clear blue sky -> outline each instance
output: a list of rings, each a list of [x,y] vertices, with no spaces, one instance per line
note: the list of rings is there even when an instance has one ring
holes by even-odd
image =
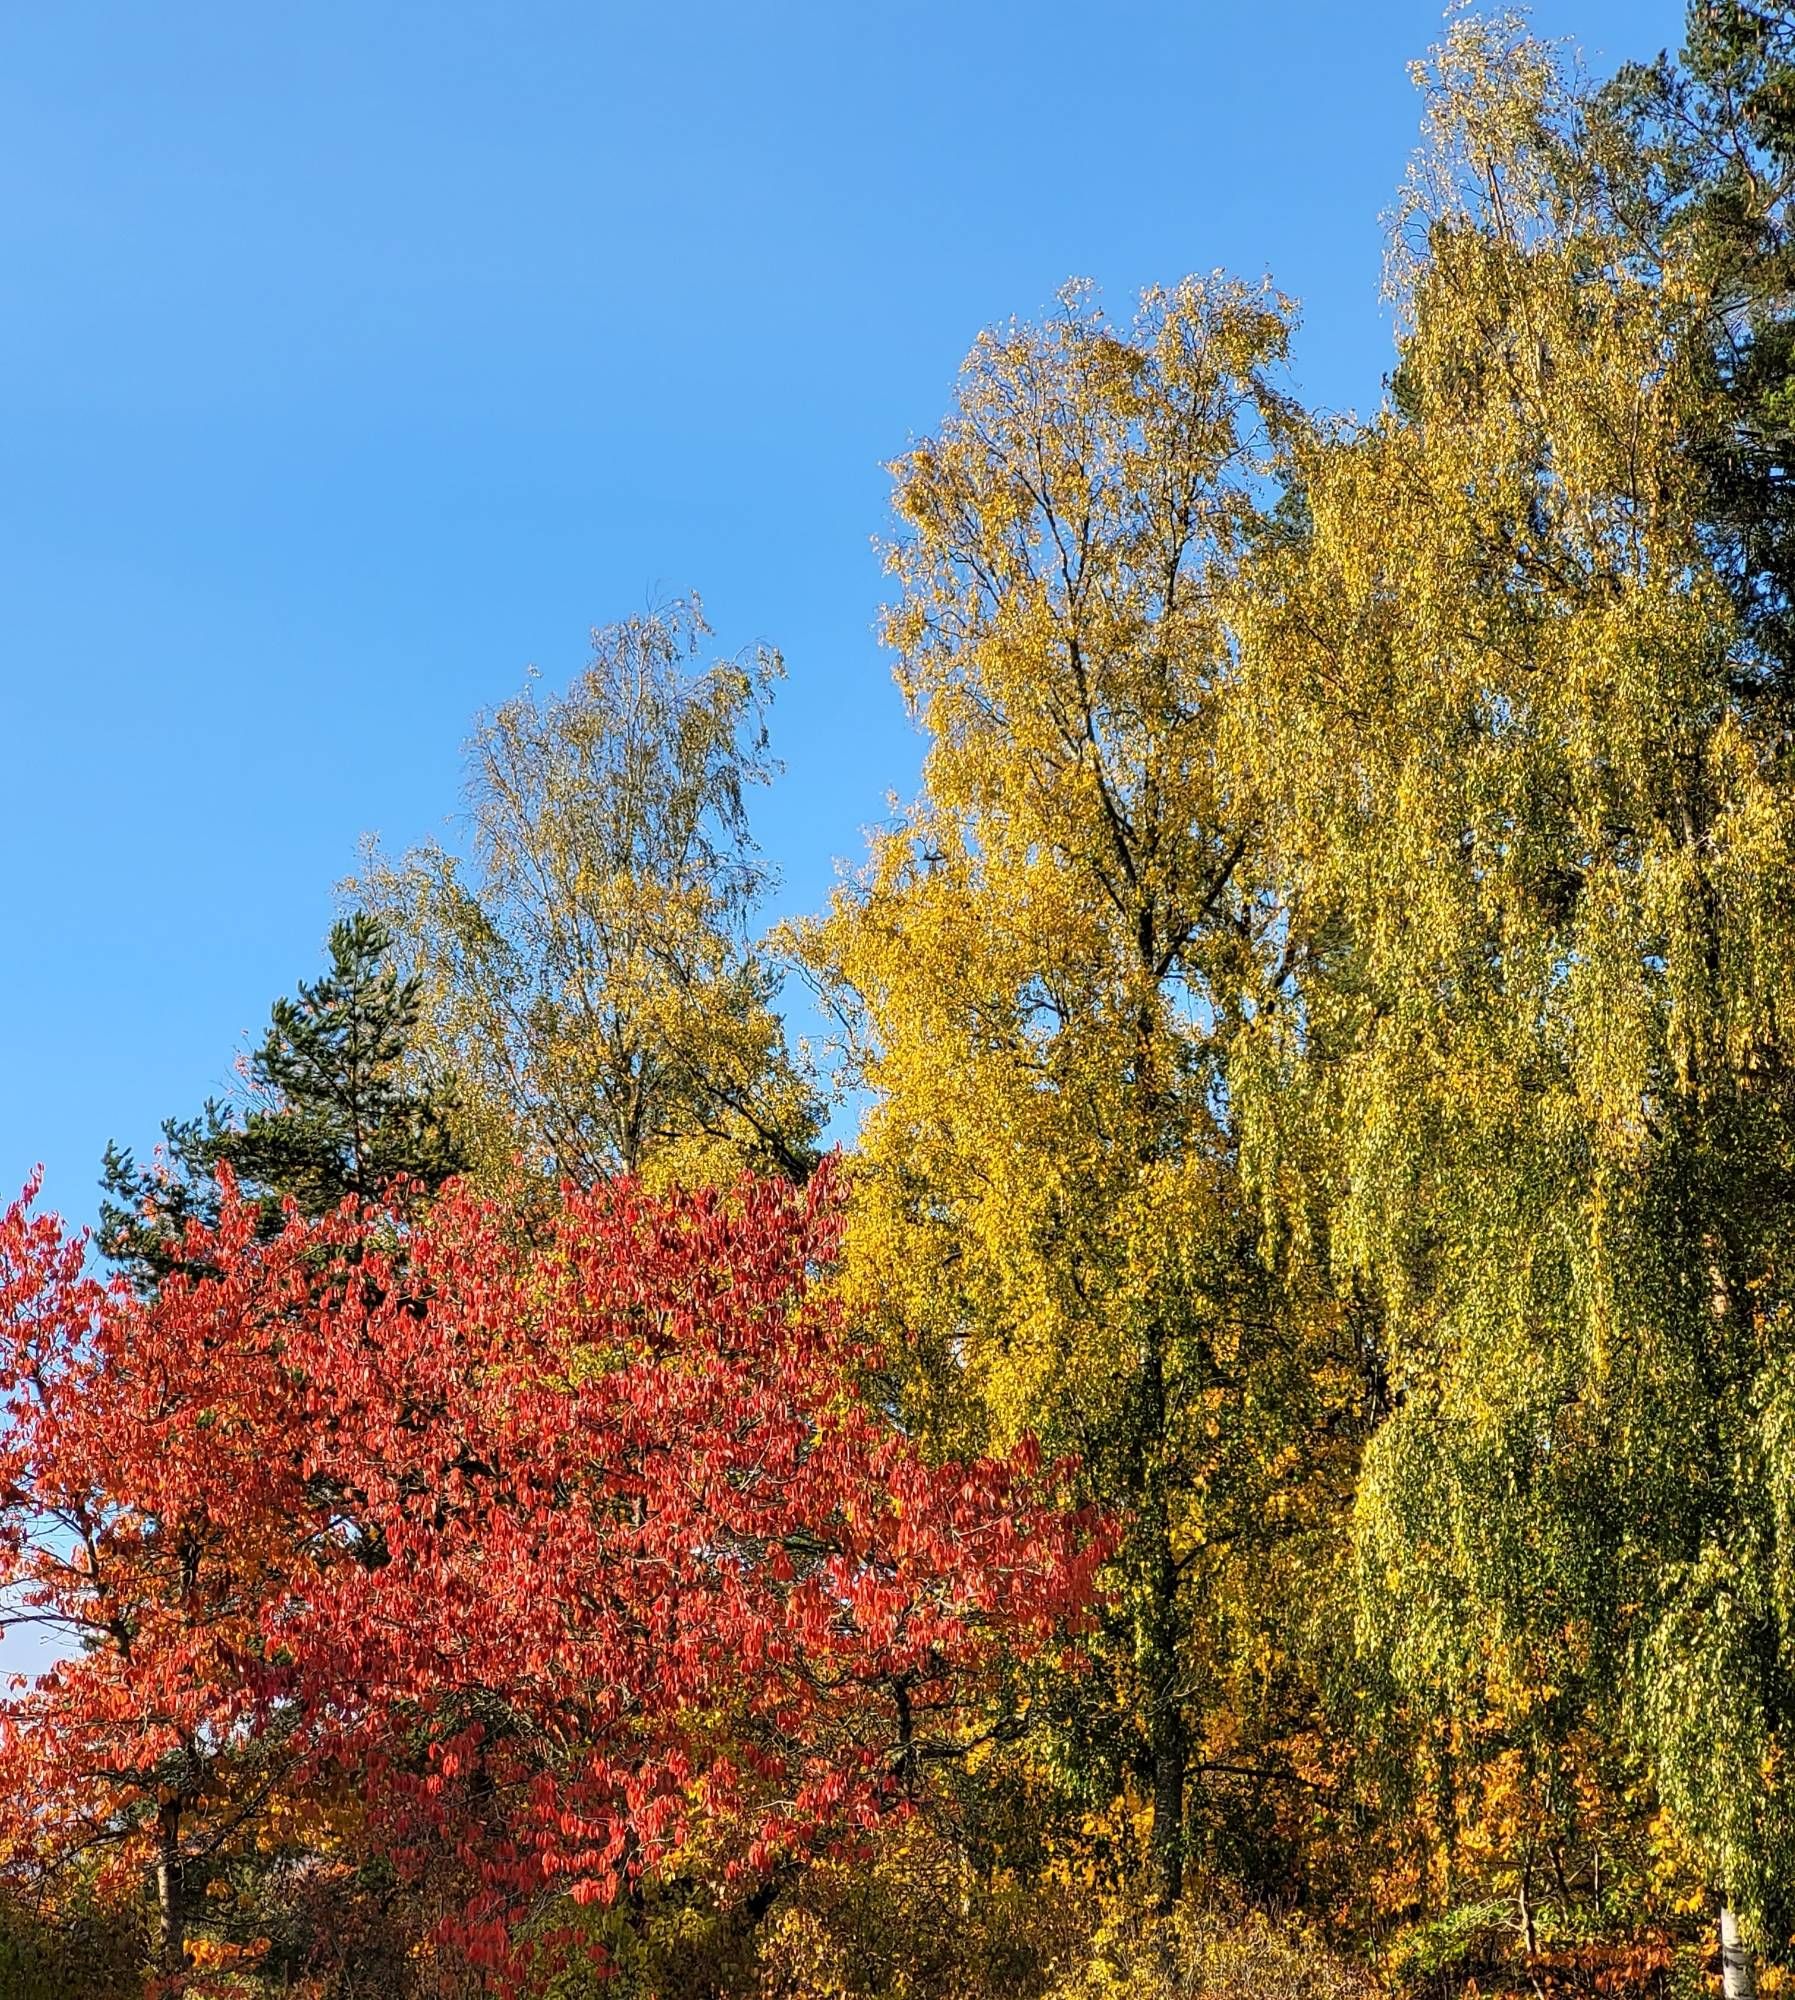
[[[54,1205],[85,1220],[105,1139],[137,1143],[220,1086],[274,997],[310,971],[364,829],[398,846],[445,826],[468,718],[536,666],[557,681],[582,665],[587,627],[673,589],[702,590],[724,646],[772,639],[790,663],[776,730],[789,773],[758,816],[790,908],[814,907],[891,788],[911,785],[917,753],[873,636],[887,459],[943,413],[958,361],[983,323],[1041,309],[1068,275],[1095,277],[1115,310],[1141,285],[1220,265],[1274,279],[1304,302],[1299,384],[1329,405],[1374,405],[1388,358],[1377,223],[1417,131],[1404,66],[1439,30],[1438,0],[905,0],[721,6],[713,0],[374,0],[270,7],[91,1],[7,8],[0,20],[0,692],[8,889],[0,919],[0,1186],[44,1160]],[[1596,69],[1676,41],[1682,9],[1668,0],[1547,0],[1536,25],[1578,38]]]

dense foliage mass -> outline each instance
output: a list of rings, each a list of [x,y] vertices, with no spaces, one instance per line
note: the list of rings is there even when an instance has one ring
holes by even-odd
[[[154,1872],[164,1967],[180,1967],[192,1906],[239,1859],[316,1841],[346,1807],[342,1837],[391,1866],[399,1895],[436,1915],[415,1943],[514,1978],[600,1937],[554,1906],[609,1905],[696,1853],[715,1882],[749,1901],[815,1853],[839,1853],[925,1792],[929,1767],[963,1752],[998,1664],[1076,1621],[1104,1546],[1091,1524],[1058,1508],[1032,1454],[930,1465],[858,1388],[861,1358],[808,1276],[830,1254],[839,1201],[826,1171],[801,1195],[764,1181],[736,1195],[643,1196],[626,1182],[567,1196],[530,1229],[473,1197],[445,1197],[418,1227],[352,1202],[315,1224],[297,1214],[267,1243],[227,1178],[217,1228],[190,1227],[183,1273],[145,1300],[82,1274],[82,1246],[20,1201],[0,1221],[3,1581],[14,1602],[81,1648],[11,1707],[0,1737],[0,1793],[15,1804],[14,1834],[41,1865],[105,1854],[101,1885]]]
[[[773,654],[710,663],[693,600],[606,628],[566,694],[518,696],[480,721],[468,755],[469,851],[370,857],[324,978],[278,1006],[238,1102],[170,1123],[155,1163],[108,1155],[104,1276],[29,1196],[0,1221],[0,1585],[8,1615],[55,1631],[62,1664],[15,1690],[0,1724],[0,1984],[23,1995],[163,1991],[1090,2000],[1109,1995],[1748,1991],[1795,1966],[1795,251],[1795,9],[1699,0],[1681,53],[1596,86],[1513,19],[1458,16],[1418,75],[1425,139],[1391,221],[1398,352],[1383,406],[1365,421],[1308,412],[1287,379],[1294,306],[1219,276],[1150,292],[1124,324],[1075,285],[1046,320],[981,336],[944,422],[899,459],[885,636],[926,747],[921,788],[820,915],[763,938],[747,798],[766,779]],[[778,1013],[785,975],[805,978],[839,1032],[840,1069],[819,1077]],[[844,1154],[820,1153],[830,1083],[862,1113]]]

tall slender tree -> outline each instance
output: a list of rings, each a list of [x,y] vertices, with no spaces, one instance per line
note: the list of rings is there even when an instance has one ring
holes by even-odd
[[[1192,1775],[1229,1763],[1272,1790],[1295,1775],[1268,1688],[1289,1678],[1247,1669],[1300,1614],[1295,1551],[1330,1518],[1315,1496],[1339,1485],[1344,1458],[1320,1427],[1356,1394],[1346,1377],[1327,1382],[1338,1325],[1291,1309],[1241,1176],[1229,1061],[1258,1012],[1288,1003],[1302,941],[1263,876],[1253,825],[1236,810],[1217,757],[1232,660],[1219,600],[1264,521],[1262,477],[1287,412],[1276,382],[1289,327],[1282,300],[1223,281],[1148,294],[1133,327],[1115,327],[1076,289],[1048,323],[987,333],[967,361],[953,415],[895,467],[902,535],[890,555],[901,593],[884,624],[902,687],[929,738],[922,797],[876,844],[868,873],[807,936],[808,956],[847,1024],[871,1105],[861,1139],[847,1281],[858,1297],[914,1332],[912,1395],[945,1427],[1038,1428],[1128,1513],[1120,1607],[1106,1662],[1122,1703],[1103,1728],[1151,1804],[1154,1892],[1164,1908],[1179,1897],[1189,1836],[1215,1804],[1191,1792]]]
[[[1460,21],[1424,74],[1429,135],[1397,221],[1395,276],[1406,319],[1393,405],[1367,426],[1306,433],[1292,446],[1307,528],[1267,551],[1239,604],[1245,668],[1233,755],[1292,885],[1347,942],[1298,1017],[1271,1024],[1303,1055],[1309,1118],[1337,1147],[1331,1237],[1342,1277],[1371,1287],[1384,1313],[1394,1405],[1368,1456],[1358,1520],[1365,1632],[1411,1703],[1487,1715],[1517,1686],[1538,1711],[1591,1721],[1640,1760],[1692,1861],[1761,1950],[1787,1949],[1795,1843],[1795,1599],[1790,1598],[1795,1146],[1795,795],[1775,710],[1754,697],[1753,644],[1714,535],[1706,454],[1731,424],[1710,341],[1722,303],[1697,263],[1643,256],[1587,168],[1588,98],[1552,55],[1510,25]]]

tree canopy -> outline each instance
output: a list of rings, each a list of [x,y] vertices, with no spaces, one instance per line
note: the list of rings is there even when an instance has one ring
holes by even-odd
[[[689,1178],[760,1166],[800,1180],[816,1160],[817,1106],[772,1008],[778,973],[753,940],[749,920],[768,882],[748,829],[746,796],[771,776],[764,712],[783,667],[772,651],[698,667],[707,628],[694,598],[595,631],[591,663],[565,693],[544,699],[530,687],[483,718],[469,743],[465,799],[471,848],[466,858],[431,844],[393,862],[373,852],[357,892],[392,925],[424,993],[431,1069],[454,1082],[470,1147],[491,1171],[513,1163],[590,1183],[620,1169]]]
[[[147,1964],[165,1993],[905,2000],[1652,1994],[1781,1990],[1795,1965],[1795,318],[1795,10],[1698,0],[1683,51],[1594,82],[1516,16],[1457,12],[1417,71],[1424,133],[1389,222],[1392,374],[1366,417],[1306,408],[1290,364],[1297,310],[1269,284],[1189,277],[1111,318],[1088,285],[976,339],[942,421],[897,458],[883,635],[924,750],[920,779],[821,912],[761,935],[769,877],[749,827],[781,662],[766,648],[716,660],[695,598],[599,628],[584,672],[483,714],[468,747],[463,839],[369,857],[324,977],[278,1003],[237,1098],[170,1125],[162,1162],[107,1156],[109,1282],[28,1193],[0,1218],[0,1617],[51,1626],[67,1657],[0,1705],[0,1963]],[[809,980],[843,1056],[831,1078],[781,1015],[788,970]],[[858,1129],[823,1153],[832,1092]]]

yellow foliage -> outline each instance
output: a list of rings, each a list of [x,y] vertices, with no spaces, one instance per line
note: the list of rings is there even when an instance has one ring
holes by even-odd
[[[782,668],[774,653],[693,668],[707,629],[695,599],[594,632],[593,661],[563,696],[542,699],[532,687],[482,718],[468,746],[467,800],[473,852],[458,857],[431,843],[393,863],[371,848],[355,894],[388,922],[424,987],[424,1061],[453,1085],[461,1140],[482,1178],[503,1189],[522,1171],[590,1181],[622,1169],[660,1183],[733,1181],[745,1168],[801,1176],[813,1162],[817,1106],[789,1054],[771,1002],[775,979],[748,926],[764,881],[746,823],[744,790],[771,776],[763,713]]]
[[[872,1094],[857,1155],[843,1286],[856,1311],[894,1336],[916,1420],[947,1446],[1035,1433],[1079,1458],[1129,1530],[1116,1575],[1134,1631],[1123,1676],[1157,1801],[1157,1863],[1175,1885],[1182,1794],[1208,1703],[1253,1702],[1272,1650],[1265,1622],[1293,1604],[1283,1579],[1307,1536],[1328,1543],[1351,1427],[1317,1438],[1360,1392],[1337,1356],[1337,1309],[1294,1288],[1242,1175],[1230,1065],[1289,997],[1299,943],[1220,756],[1233,659],[1222,605],[1261,520],[1257,484],[1289,419],[1277,381],[1290,315],[1277,295],[1213,278],[1146,295],[1132,327],[1112,327],[1078,287],[1048,323],[986,333],[967,362],[952,416],[895,467],[901,534],[889,553],[900,594],[884,620],[904,693],[929,736],[922,797],[875,841],[869,868],[800,943],[849,1031],[858,1079]]]

